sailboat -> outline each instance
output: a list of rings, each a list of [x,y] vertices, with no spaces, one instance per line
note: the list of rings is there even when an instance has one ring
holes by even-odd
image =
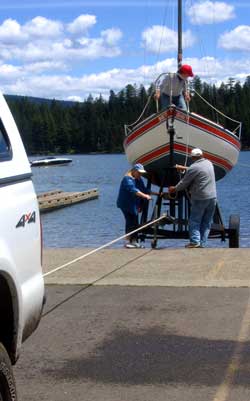
[[[238,159],[241,146],[240,142],[241,130],[241,123],[226,116],[221,112],[216,109],[214,114],[222,116],[224,120],[230,120],[230,127],[234,123],[235,126],[233,130],[228,129],[217,121],[213,121],[198,114],[189,111],[185,111],[177,107],[170,105],[167,109],[159,111],[147,118],[143,120],[143,112],[134,124],[125,125],[125,131],[124,148],[128,161],[132,164],[139,163],[143,164],[151,177],[152,183],[161,186],[173,185],[172,178],[166,172],[167,168],[172,167],[176,164],[182,164],[187,165],[191,162],[189,156],[193,148],[201,148],[205,158],[209,159],[214,165],[216,180],[223,178],[236,164]],[[178,69],[182,66],[182,0],[178,0],[178,52],[177,59]],[[163,74],[162,73],[155,82],[156,87]],[[174,135],[171,136],[172,128],[174,128]]]
[[[176,164],[189,165],[191,159],[189,156],[193,148],[201,148],[205,158],[209,159],[214,166],[216,180],[220,180],[236,165],[240,150],[241,123],[226,116],[216,109],[216,114],[220,114],[224,120],[230,119],[230,128],[235,123],[235,127],[232,131],[217,121],[213,121],[203,116],[192,112],[188,109],[184,110],[171,104],[164,110],[156,109],[156,113],[143,119],[144,113],[149,102],[150,98],[138,119],[133,124],[125,125],[124,149],[128,160],[131,164],[142,163],[147,172],[148,186],[149,191],[152,184],[159,186],[159,193],[163,192],[165,187],[176,185],[180,178],[176,168]],[[140,235],[141,241],[150,238],[152,248],[156,247],[158,239],[188,239],[188,224],[190,212],[190,199],[187,191],[177,193],[173,198],[169,192],[164,200],[159,195],[154,205],[152,215],[149,216],[149,205],[145,203],[141,216],[140,222],[142,226],[149,221],[153,222],[160,217],[163,209],[167,219],[159,224],[154,223],[146,229],[142,229]],[[229,247],[239,248],[239,235],[240,217],[236,215],[230,215],[228,228],[225,227],[218,203],[217,203],[209,238],[219,238],[223,241],[229,238]],[[178,50],[177,57],[178,71],[182,65],[182,0],[178,0]],[[156,83],[162,78],[162,74],[157,78]]]

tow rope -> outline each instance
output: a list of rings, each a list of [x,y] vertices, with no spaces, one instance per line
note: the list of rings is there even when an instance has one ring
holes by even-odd
[[[142,230],[162,220],[167,218],[169,216],[166,214],[164,214],[158,218],[143,225],[136,229],[105,244],[80,256],[60,266],[59,266],[44,274],[43,273],[43,277],[46,277],[73,264],[97,252],[121,240],[129,236],[130,235]]]

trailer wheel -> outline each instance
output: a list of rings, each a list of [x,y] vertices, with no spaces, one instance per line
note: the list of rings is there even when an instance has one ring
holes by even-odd
[[[17,401],[16,387],[11,364],[9,357],[3,345],[0,342],[0,401]]]
[[[154,238],[151,242],[151,248],[154,249],[157,247],[157,240],[155,239]]]
[[[154,223],[153,226],[153,238],[151,242],[151,248],[155,249],[157,246],[157,235],[158,227],[157,223]],[[159,217],[158,214],[159,206],[157,204],[154,206],[153,213],[153,219],[155,220]]]
[[[229,247],[232,248],[239,248],[239,241],[240,223],[240,219],[239,215],[230,215],[229,220]]]

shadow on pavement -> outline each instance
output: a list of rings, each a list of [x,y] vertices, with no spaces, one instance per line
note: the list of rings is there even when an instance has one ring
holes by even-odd
[[[203,338],[188,337],[167,333],[165,329],[156,327],[147,331],[134,332],[127,330],[116,330],[86,357],[79,355],[78,359],[68,359],[64,361],[62,369],[43,369],[43,373],[60,380],[70,379],[91,380],[98,382],[128,385],[163,384],[170,384],[181,383],[191,385],[199,385],[212,386],[219,385],[224,379],[226,370],[229,365],[237,343],[229,340],[218,340]],[[249,361],[250,357],[250,342],[244,344],[243,354],[246,363],[242,362],[234,384],[250,387],[249,375],[250,371]]]

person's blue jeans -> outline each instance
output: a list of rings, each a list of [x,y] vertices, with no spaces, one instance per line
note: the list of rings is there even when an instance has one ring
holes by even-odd
[[[191,211],[189,222],[189,230],[190,242],[195,244],[199,244],[201,247],[205,247],[208,237],[213,219],[214,214],[216,205],[216,200],[214,197],[213,199],[199,200],[192,200]]]
[[[172,104],[174,104],[181,109],[185,111],[187,111],[187,106],[185,102],[183,94],[178,96],[173,96],[172,99]],[[161,95],[161,108],[164,109],[165,109],[171,105],[170,102],[170,96],[167,95],[163,93]]]
[[[139,223],[138,220],[138,215],[130,213],[128,211],[121,209],[124,215],[125,219],[125,232],[126,234],[138,228]],[[139,234],[135,233],[129,236],[129,238],[130,242],[137,241],[138,237],[138,235]]]

